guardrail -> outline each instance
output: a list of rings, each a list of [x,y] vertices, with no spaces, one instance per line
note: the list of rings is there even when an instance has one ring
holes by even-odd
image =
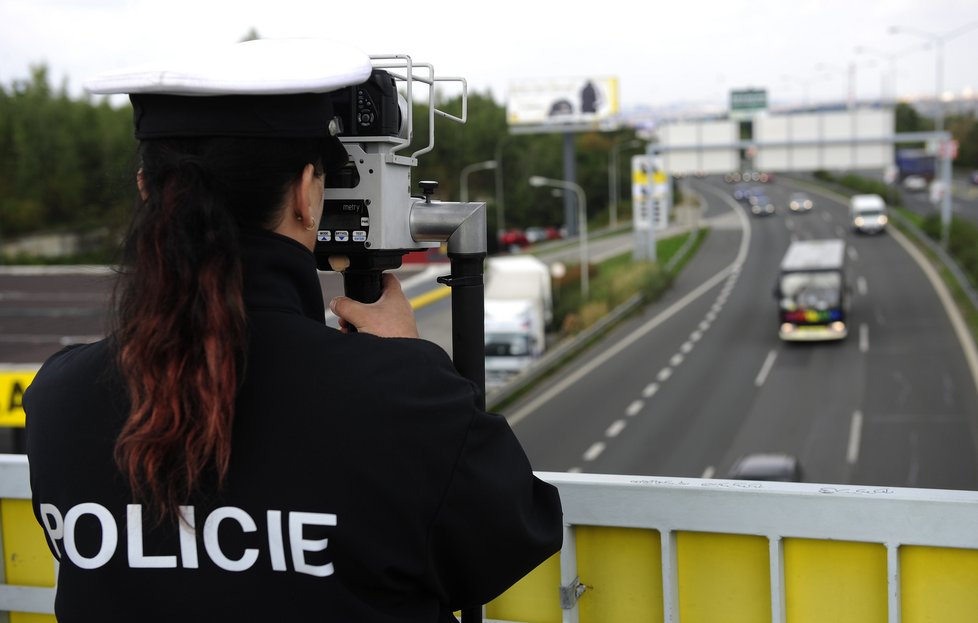
[[[562,550],[484,608],[487,622],[580,623],[618,621],[705,623],[726,622],[821,623],[973,622],[978,611],[978,492],[860,486],[552,473],[537,474],[559,488],[564,510],[565,538]],[[0,611],[11,613],[10,622],[48,620],[54,604],[55,564],[31,510],[27,460],[22,455],[0,455],[0,530],[3,558]]]
[[[718,622],[832,623],[973,621],[978,614],[978,492],[860,486],[549,473],[537,474],[560,489],[567,528],[563,550],[486,608],[489,620],[577,623],[603,621],[710,623]]]

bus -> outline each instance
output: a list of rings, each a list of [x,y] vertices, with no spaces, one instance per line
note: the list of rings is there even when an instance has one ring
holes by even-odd
[[[845,241],[838,239],[797,241],[791,243],[782,261],[775,291],[779,312],[779,338],[788,341],[807,341],[840,340],[847,336],[847,313],[849,302],[846,269],[846,256]]]

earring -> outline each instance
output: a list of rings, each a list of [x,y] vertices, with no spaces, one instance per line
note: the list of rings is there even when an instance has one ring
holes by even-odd
[[[316,221],[314,217],[311,217],[311,223],[307,226],[305,227],[306,231],[310,231],[314,229],[316,226]]]

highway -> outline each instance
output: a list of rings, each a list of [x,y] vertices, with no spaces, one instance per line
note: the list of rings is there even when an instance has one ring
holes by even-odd
[[[777,216],[747,217],[721,181],[696,182],[708,206],[704,216],[712,222],[709,237],[667,295],[533,394],[506,411],[535,468],[543,470],[689,477],[722,476],[738,457],[749,452],[788,452],[800,458],[807,481],[838,484],[975,489],[978,485],[976,384],[957,336],[931,283],[893,232],[875,238],[849,235],[844,204],[826,195],[816,195],[817,208],[808,214],[787,214],[784,207],[792,184],[781,181],[768,191],[779,207]],[[850,338],[839,344],[786,344],[778,339],[773,288],[780,260],[791,239],[841,237],[848,239],[853,301]]]
[[[744,453],[763,451],[789,452],[799,457],[807,480],[831,484],[978,489],[978,391],[960,340],[932,284],[895,231],[874,238],[850,235],[840,197],[816,193],[816,208],[809,214],[787,214],[787,195],[800,183],[780,178],[768,191],[780,210],[773,217],[750,217],[730,195],[731,187],[714,178],[691,181],[704,202],[703,221],[711,229],[703,245],[662,299],[625,323],[579,359],[504,411],[537,470],[719,478]],[[111,270],[6,270],[0,274],[0,363],[37,365],[64,344],[94,340],[106,332],[106,306],[112,283]],[[779,341],[773,288],[779,262],[791,239],[847,238],[853,303],[849,338],[842,343],[790,344]],[[434,275],[450,272],[447,265],[426,271],[406,267],[400,274],[409,297],[427,302],[416,311],[422,335],[450,351],[449,298],[430,297]],[[631,247],[630,235],[590,245],[593,255]],[[322,274],[327,299],[343,289],[336,274]]]

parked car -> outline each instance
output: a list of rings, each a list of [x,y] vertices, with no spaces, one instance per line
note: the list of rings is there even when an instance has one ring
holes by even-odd
[[[528,227],[525,231],[525,235],[528,242],[532,244],[533,243],[539,242],[547,239],[547,232],[545,228],[541,227]]]
[[[794,456],[781,453],[755,453],[746,455],[737,460],[725,477],[729,479],[788,482],[801,482],[803,478],[803,473],[799,460]]]
[[[529,241],[524,231],[514,228],[503,232],[500,237],[500,246],[507,249],[516,249],[524,247],[528,245]]]

